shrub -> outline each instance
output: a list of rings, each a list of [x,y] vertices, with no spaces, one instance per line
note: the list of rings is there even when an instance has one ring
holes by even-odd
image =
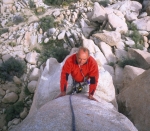
[[[9,45],[13,47],[17,45],[16,44],[15,42],[10,42]]]
[[[13,119],[17,116],[19,116],[19,114],[23,111],[24,107],[24,103],[21,101],[18,102],[13,105],[10,105],[8,108],[7,107],[5,112],[6,116],[6,121],[7,123]]]
[[[54,27],[54,18],[51,16],[47,16],[40,19],[40,26],[44,32],[46,31],[50,28]]]
[[[133,48],[143,50],[144,46],[140,44],[135,44],[135,45],[131,47]]]
[[[63,48],[61,48],[57,47],[59,48],[54,48],[52,52],[52,57],[56,58],[58,62],[62,62],[69,53],[69,51]]]
[[[36,7],[33,1],[34,0],[29,0],[29,4],[30,8],[35,8]]]
[[[141,49],[142,51],[143,47],[144,46],[142,46],[144,42],[143,38],[139,33],[137,29],[136,24],[135,26],[132,22],[131,24],[128,22],[127,21],[128,28],[133,31],[133,33],[129,35],[128,33],[128,35],[131,39],[132,37],[132,39],[135,43],[135,44],[134,48]],[[140,45],[141,45],[141,46],[140,47]]]
[[[107,64],[111,66],[114,67],[115,63],[111,62]]]
[[[44,13],[45,13],[45,8],[43,7],[39,7],[35,9],[35,14],[40,15]]]
[[[124,59],[126,58],[122,59],[121,61],[118,61],[118,64],[119,66],[124,68],[126,65],[130,65],[133,66],[138,67],[139,64],[137,60],[133,59]]]
[[[8,28],[3,28],[1,29],[0,30],[0,35],[4,34],[4,33],[8,32]]]
[[[44,63],[48,58],[53,57],[57,59],[59,61],[57,62],[62,62],[64,59],[69,53],[69,51],[63,48],[63,40],[50,40],[49,42],[45,44],[46,43],[41,44],[43,45],[41,53],[39,59],[40,62],[41,60],[41,63]]]
[[[27,95],[27,96],[31,94],[27,87],[28,86],[25,86],[24,91],[25,95]]]
[[[18,24],[24,21],[24,19],[21,15],[17,15],[13,17],[13,23]]]
[[[8,80],[12,80],[13,75],[14,76],[21,77],[24,73],[26,69],[26,67],[25,63],[22,63],[24,62],[20,60],[16,60],[16,59],[12,57],[10,58],[5,62],[1,64],[3,65],[0,66],[0,79],[5,80],[3,81]]]
[[[48,5],[62,5],[64,2],[68,4],[67,5],[72,2],[77,1],[75,0],[44,0],[44,3]]]
[[[102,0],[104,1],[99,1],[99,4],[103,6],[104,7],[105,7],[109,4],[109,0]]]

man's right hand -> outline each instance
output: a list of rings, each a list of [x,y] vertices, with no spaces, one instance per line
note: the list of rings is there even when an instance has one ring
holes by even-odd
[[[66,95],[66,92],[61,92],[55,99]]]

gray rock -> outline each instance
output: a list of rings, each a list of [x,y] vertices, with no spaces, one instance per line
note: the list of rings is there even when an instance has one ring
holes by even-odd
[[[49,36],[53,35],[56,31],[56,29],[54,28],[50,28],[47,32],[47,33]]]
[[[126,114],[132,121],[139,131],[149,131],[150,127],[150,104],[149,106],[150,100],[150,92],[149,88],[150,82],[149,77],[150,79],[150,69],[140,75],[136,77],[133,81],[131,81],[128,87],[124,90],[122,90],[118,97],[118,100],[121,113]]]
[[[38,81],[38,79],[40,75],[40,70],[38,68],[34,68],[29,77],[29,80],[32,81],[33,80]]]
[[[8,93],[7,93],[2,100],[3,103],[15,103],[18,99],[18,95],[16,93],[12,92]]]
[[[37,81],[32,81],[28,83],[28,87],[27,87],[30,92],[30,93],[34,93],[37,85]]]
[[[124,87],[122,88],[127,88],[134,79],[145,71],[146,70],[144,70],[140,68],[128,65],[126,65],[123,71],[123,81]]]
[[[145,69],[149,69],[150,65],[150,53],[143,51],[142,51],[138,49],[134,49],[130,48],[128,51],[128,54],[129,58],[136,59],[138,62],[138,67]]]
[[[134,126],[129,119],[128,119],[123,115],[115,110],[112,105],[100,99],[99,98],[99,103],[88,99],[87,96],[83,95],[79,94],[81,95],[73,95],[71,98],[75,115],[75,126],[77,131],[98,131],[96,130],[102,131],[106,130],[106,131],[110,130],[121,131],[137,131],[137,130]],[[15,128],[10,130],[11,131],[51,131],[49,130],[58,131],[71,131],[72,129],[72,116],[70,107],[69,102],[69,97],[67,94],[67,96],[59,98],[49,102],[43,106],[33,115],[29,117],[28,117],[20,124]]]

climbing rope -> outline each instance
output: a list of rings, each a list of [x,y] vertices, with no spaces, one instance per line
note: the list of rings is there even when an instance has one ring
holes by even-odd
[[[76,131],[75,122],[75,116],[72,103],[71,99],[72,95],[72,93],[69,97],[70,105],[72,116],[72,131]]]

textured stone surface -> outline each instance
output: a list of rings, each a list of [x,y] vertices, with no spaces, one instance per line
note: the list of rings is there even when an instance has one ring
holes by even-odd
[[[119,107],[120,107],[120,111],[126,115],[132,120],[139,131],[149,131],[150,127],[150,104],[149,106],[150,100],[150,82],[149,77],[150,79],[150,69],[149,69],[137,77],[132,81],[128,87],[121,91],[121,92],[118,97]]]
[[[101,102],[97,102],[87,99],[87,96],[79,94],[77,95],[73,95],[71,98],[75,115],[75,126],[77,131],[107,131],[111,129],[115,131],[137,131],[137,130],[130,121],[126,117],[119,113],[114,109],[112,105],[100,99],[98,100]],[[72,116],[69,103],[69,96],[65,96],[54,100],[49,102],[42,107],[37,111],[37,113],[30,117],[28,117],[19,125],[15,128],[10,131],[71,131],[72,129]]]

